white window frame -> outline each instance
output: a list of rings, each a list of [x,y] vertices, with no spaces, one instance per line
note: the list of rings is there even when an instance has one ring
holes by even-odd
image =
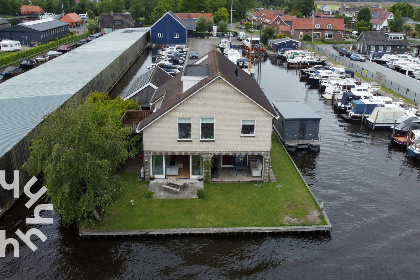
[[[327,24],[327,29],[332,29],[332,24]]]
[[[200,140],[203,141],[214,141],[215,139],[215,118],[204,118],[200,118]],[[212,122],[207,122],[211,119],[213,120],[213,138],[202,138],[202,124],[205,123],[210,123]]]
[[[321,32],[313,32],[312,36],[313,36],[314,39],[321,39]]]
[[[177,135],[178,141],[191,141],[192,139],[192,118],[178,118],[177,121]],[[181,138],[179,136],[179,124],[182,123],[188,123],[188,119],[189,120],[190,128],[190,133],[189,137]]]
[[[383,52],[383,47],[381,44],[379,47],[378,45],[378,50],[379,52]]]
[[[175,33],[174,36],[174,38],[179,38],[179,33]]]
[[[391,52],[391,46],[387,46],[386,48],[386,52]]]
[[[256,135],[255,133],[256,129],[256,120],[241,120],[241,136],[250,137],[252,137]],[[243,126],[246,125],[251,125],[251,122],[253,122],[253,127],[254,125],[253,132],[249,134],[244,134],[243,131]],[[245,121],[245,125],[244,123]]]
[[[330,32],[326,31],[324,35],[325,40],[326,39],[333,40],[334,36],[334,32]],[[331,38],[327,37],[327,35],[331,35]]]
[[[320,24],[315,24],[315,28],[320,28]]]
[[[158,33],[158,38],[163,38],[163,33]]]

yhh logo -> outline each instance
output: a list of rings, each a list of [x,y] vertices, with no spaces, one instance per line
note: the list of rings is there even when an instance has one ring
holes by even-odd
[[[53,224],[53,218],[40,218],[40,212],[44,210],[53,210],[53,204],[39,204],[34,209],[34,218],[26,218],[26,224]],[[35,235],[44,242],[47,238],[39,229],[31,228],[25,235],[20,229],[16,230],[16,234],[32,251],[36,251],[37,247],[33,243],[30,238],[33,235]],[[44,186],[36,193],[32,193],[30,189],[37,180],[37,177],[32,177],[26,184],[24,187],[24,193],[30,199],[25,205],[28,209],[32,207],[37,200],[48,190]],[[0,186],[7,190],[13,190],[14,199],[19,197],[19,170],[14,170],[14,180],[10,185],[6,181],[5,170],[0,170]],[[5,257],[5,251],[8,244],[12,245],[14,249],[14,257],[19,257],[19,242],[13,238],[6,238],[6,230],[0,230],[0,257]]]

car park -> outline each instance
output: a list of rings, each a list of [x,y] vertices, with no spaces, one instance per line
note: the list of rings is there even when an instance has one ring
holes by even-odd
[[[191,52],[190,50],[189,57],[189,58],[194,59],[198,59],[198,52],[193,50]]]
[[[363,56],[359,54],[355,53],[353,53],[352,55],[351,53],[350,60],[359,61],[363,62],[366,61],[366,58]]]

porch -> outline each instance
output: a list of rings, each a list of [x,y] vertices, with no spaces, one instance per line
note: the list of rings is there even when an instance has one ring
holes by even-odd
[[[122,121],[124,126],[129,128],[134,131],[136,131],[138,125],[141,121],[147,117],[152,114],[153,111],[149,110],[129,110],[125,112],[121,118],[121,122]]]
[[[155,179],[150,182],[149,187],[149,191],[155,192],[153,198],[160,199],[179,199],[194,198],[198,198],[197,191],[204,188],[203,182],[196,179],[178,179],[179,183],[186,185],[178,191],[176,191],[163,187],[168,184],[168,179]]]

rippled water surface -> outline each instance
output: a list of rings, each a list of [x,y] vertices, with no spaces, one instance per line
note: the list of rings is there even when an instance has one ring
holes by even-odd
[[[59,228],[59,219],[51,213],[45,215],[54,216],[54,224],[39,227],[48,238],[43,244],[40,240],[34,241],[38,248],[35,253],[21,243],[20,258],[14,258],[9,247],[6,257],[0,260],[0,274],[2,279],[44,278],[67,279],[113,279],[128,278],[139,279],[152,278],[157,279],[196,278],[203,279],[262,278],[285,279],[416,279],[420,275],[420,161],[408,157],[404,151],[389,147],[389,132],[372,131],[359,123],[346,122],[333,112],[331,102],[320,100],[317,91],[307,89],[295,71],[288,71],[273,60],[262,63],[261,85],[270,101],[303,101],[322,117],[321,126],[322,147],[320,153],[304,152],[293,153],[292,156],[319,201],[323,201],[325,210],[334,228],[330,235],[296,235],[236,237],[184,237],[174,238],[128,239],[124,238],[83,240],[78,238],[76,230]],[[21,199],[0,221],[0,228],[7,230],[10,237],[18,228],[25,232],[30,228],[25,225],[25,218],[31,215],[24,206],[26,199]],[[126,84],[137,75],[134,71],[127,79]],[[139,63],[142,72],[146,64]]]

